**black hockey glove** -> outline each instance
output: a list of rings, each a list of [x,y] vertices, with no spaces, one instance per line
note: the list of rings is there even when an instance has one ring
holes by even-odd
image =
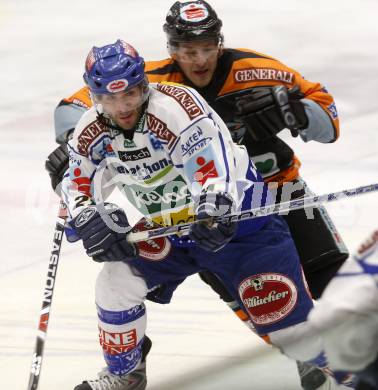
[[[137,246],[126,241],[126,235],[131,229],[126,216],[122,210],[111,204],[112,208],[103,209],[99,212],[99,206],[88,206],[77,216],[73,219],[70,223],[82,240],[88,256],[93,257],[93,260],[98,262],[111,261],[127,261],[137,257],[138,253]]]
[[[269,138],[286,128],[290,129],[293,136],[298,136],[298,130],[308,127],[308,120],[303,103],[300,100],[305,96],[300,91],[298,85],[289,90],[282,85],[272,87],[259,87],[253,88],[251,92],[236,99],[236,105],[237,109],[236,118],[240,118],[245,124],[249,133],[254,141],[261,141]]]
[[[200,196],[198,205],[196,210],[197,214],[197,222],[191,225],[189,236],[192,240],[195,240],[198,246],[207,251],[216,252],[225,246],[235,235],[237,228],[237,222],[211,224],[207,221],[200,221],[215,216],[220,216],[230,214],[232,211],[232,207],[233,203],[231,198],[224,193],[205,193]]]
[[[69,164],[69,157],[66,143],[63,143],[52,152],[47,158],[45,164],[45,168],[48,172],[50,177],[52,187],[55,192],[57,186],[61,183],[64,174],[68,168]]]

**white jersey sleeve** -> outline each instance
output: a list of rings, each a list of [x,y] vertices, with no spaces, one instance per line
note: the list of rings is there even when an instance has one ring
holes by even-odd
[[[157,84],[157,91],[171,99],[161,99],[159,105],[171,101],[169,106],[171,111],[165,116],[161,106],[156,108],[163,122],[166,122],[167,127],[175,130],[175,140],[168,149],[173,163],[177,169],[182,171],[190,190],[194,202],[203,191],[214,192],[224,192],[228,194],[234,199],[236,207],[240,206],[244,196],[244,192],[252,183],[246,179],[247,171],[250,165],[248,156],[244,148],[233,143],[231,136],[225,124],[218,115],[195,90],[181,86],[166,84]]]
[[[328,286],[310,314],[309,323],[321,333],[325,350],[332,368],[336,369],[357,371],[364,368],[376,358],[378,351],[378,229],[343,266]]]
[[[75,129],[72,139],[68,142],[69,162],[69,168],[63,179],[62,186],[62,198],[67,205],[70,218],[73,218],[80,213],[82,209],[92,204],[95,204],[107,198],[115,186],[106,186],[110,179],[110,172],[100,165],[104,157],[102,151],[110,147],[111,142],[107,127],[97,120],[97,112],[94,107],[89,110],[85,113],[79,121]],[[102,181],[106,185],[96,189],[94,184],[99,182],[93,180],[95,175],[104,177]]]

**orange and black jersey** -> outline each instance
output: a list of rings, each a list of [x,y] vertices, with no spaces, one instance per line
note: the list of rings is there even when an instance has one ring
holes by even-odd
[[[333,98],[320,83],[311,82],[305,79],[296,71],[269,56],[246,49],[224,49],[220,58],[213,78],[210,84],[203,88],[196,88],[185,76],[175,61],[169,58],[163,60],[146,62],[145,72],[150,82],[168,82],[181,83],[195,88],[217,112],[231,130],[241,125],[234,120],[236,109],[235,102],[237,97],[249,92],[251,88],[265,86],[284,85],[290,88],[297,85],[307,101],[315,102],[316,107],[330,119],[327,131],[320,129],[311,129],[312,134],[306,134],[307,140],[316,140],[323,143],[335,141],[338,137],[339,127],[337,112]],[[291,181],[297,178],[300,162],[294,155],[293,150],[276,135],[266,140],[257,142],[252,140],[246,132],[243,142],[265,180],[278,182]],[[87,88],[84,87],[68,99],[63,99],[57,108],[55,115],[57,137],[59,141],[59,135],[74,125],[76,115],[92,105]]]
[[[211,83],[203,88],[197,88],[184,75],[177,64],[171,59],[146,63],[146,73],[151,82],[167,81],[186,84],[197,89],[200,93],[222,118],[231,130],[236,126],[241,126],[234,120],[236,109],[235,103],[236,98],[249,92],[251,88],[283,84],[289,88],[298,85],[305,98],[317,103],[328,115],[332,123],[331,133],[319,141],[324,142],[332,142],[337,139],[339,131],[339,123],[333,98],[321,84],[307,81],[297,72],[271,57],[246,49],[225,49],[218,61],[218,65]],[[274,136],[267,140],[257,142],[252,140],[246,132],[243,142],[265,180],[281,182],[290,181],[298,177],[299,161],[295,156],[291,148],[278,137]],[[315,134],[312,139],[317,139]]]

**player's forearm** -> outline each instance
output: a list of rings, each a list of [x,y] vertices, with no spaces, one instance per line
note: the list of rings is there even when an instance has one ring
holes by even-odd
[[[308,120],[308,126],[304,129],[298,131],[300,136],[304,142],[315,141],[322,143],[329,143],[334,141],[337,137],[336,130],[329,116],[319,104],[312,100],[308,99],[301,99],[302,103],[304,104],[305,110]]]

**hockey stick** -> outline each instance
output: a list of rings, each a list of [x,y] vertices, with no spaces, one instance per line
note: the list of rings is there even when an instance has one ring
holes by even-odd
[[[53,249],[52,249],[49,261],[45,287],[43,297],[38,330],[32,362],[27,390],[36,390],[38,386],[41,369],[44,347],[47,330],[49,321],[49,317],[53,294],[59,259],[60,251],[64,234],[64,228],[66,217],[66,205],[61,201],[60,203],[58,217],[55,228],[53,239]]]
[[[378,183],[332,193],[296,199],[289,201],[243,211],[239,214],[233,215],[213,217],[212,222],[232,222],[241,221],[274,214],[286,213],[287,212],[299,209],[304,209],[317,206],[324,203],[327,203],[345,198],[348,198],[378,190]],[[135,242],[162,237],[173,234],[177,234],[184,235],[188,233],[191,226],[195,221],[187,223],[137,232],[132,232],[127,235],[127,240],[130,242]]]

